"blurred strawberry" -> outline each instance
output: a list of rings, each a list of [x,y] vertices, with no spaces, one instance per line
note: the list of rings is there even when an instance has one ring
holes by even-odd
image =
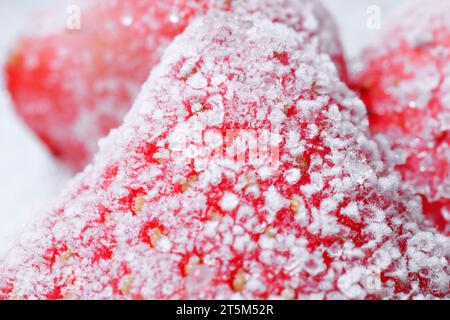
[[[282,298],[346,298],[350,299],[444,297],[448,295],[448,264],[444,252],[445,237],[418,228],[410,217],[411,204],[403,201],[397,190],[398,179],[387,172],[375,143],[367,135],[368,124],[364,106],[339,79],[331,60],[317,51],[315,38],[308,39],[288,28],[257,16],[238,17],[216,12],[194,23],[170,46],[146,83],[122,126],[101,143],[101,149],[93,164],[75,179],[52,210],[25,235],[1,266],[0,289],[3,298],[179,299]]]
[[[450,81],[450,1],[416,1],[398,11],[386,24],[387,28],[379,42],[366,51],[363,58],[364,67],[358,76],[356,82],[362,98],[368,107],[372,132],[382,134],[389,139],[398,155],[397,167],[408,187],[415,193],[422,197],[424,213],[443,233],[450,234]]]
[[[192,19],[214,9],[230,11],[238,15],[257,12],[268,17],[275,22],[283,23],[293,28],[309,39],[315,35],[322,52],[331,54],[345,78],[345,66],[335,24],[326,10],[318,2],[309,0],[261,0],[256,1],[230,0],[170,0],[166,1],[146,0],[129,1],[125,0],[110,1],[106,0],[95,0],[82,10],[81,30],[67,30],[23,37],[11,54],[6,69],[7,83],[18,113],[58,158],[75,170],[79,170],[90,160],[97,149],[97,142],[113,128],[119,125],[151,69],[159,60],[164,49],[188,24]]]

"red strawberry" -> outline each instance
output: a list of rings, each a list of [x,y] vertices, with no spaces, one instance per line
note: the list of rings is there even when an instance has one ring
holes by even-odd
[[[387,174],[375,143],[368,138],[365,107],[338,78],[331,60],[317,52],[314,39],[306,39],[281,24],[275,24],[258,16],[237,17],[232,15],[216,13],[194,22],[167,50],[160,65],[154,69],[122,126],[101,143],[101,149],[93,164],[73,182],[57,205],[19,243],[3,265],[0,283],[4,298],[172,298],[388,298],[443,297],[448,295],[447,261],[444,253],[445,237],[418,228],[408,213],[412,204],[402,204],[396,188],[396,176]]]
[[[374,133],[385,135],[392,143],[398,155],[397,167],[408,187],[415,193],[422,197],[424,212],[442,232],[450,235],[450,78],[450,1],[419,1],[409,5],[392,18],[384,35],[378,44],[366,51],[364,58],[364,69],[359,75],[357,79],[362,98],[367,105],[369,110],[371,128]]]
[[[259,12],[274,21],[286,24],[309,38],[315,36],[322,51],[331,55],[345,77],[345,68],[335,24],[324,7],[315,1],[309,0],[170,0],[163,1],[151,0],[130,1],[126,0],[110,1],[95,0],[90,7],[82,10],[81,31],[68,30],[37,36],[24,37],[14,50],[6,67],[8,86],[19,114],[58,158],[75,170],[81,169],[91,158],[97,147],[98,140],[119,124],[153,65],[158,62],[163,50],[187,25],[194,18],[212,9],[230,11],[239,15],[248,13]]]

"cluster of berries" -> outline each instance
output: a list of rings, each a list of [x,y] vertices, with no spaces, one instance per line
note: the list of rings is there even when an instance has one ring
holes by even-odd
[[[450,95],[450,22],[450,3],[426,10],[416,3],[406,19],[396,19],[383,44],[366,52],[364,68],[356,76],[348,77],[335,22],[320,2],[312,0],[231,0],[117,1],[92,1],[81,30],[24,38],[13,52],[6,68],[9,89],[20,115],[59,158],[75,170],[90,162],[57,199],[18,240],[10,254],[0,261],[0,299],[278,299],[378,299],[449,298],[449,226]],[[367,107],[349,87],[357,88]],[[97,144],[97,140],[113,128],[109,135]],[[413,19],[420,13],[420,25]]]

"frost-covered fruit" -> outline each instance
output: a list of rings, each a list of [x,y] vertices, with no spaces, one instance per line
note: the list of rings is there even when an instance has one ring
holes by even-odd
[[[407,185],[412,191],[422,197],[425,215],[445,234],[450,235],[450,1],[416,1],[396,13],[386,25],[386,30],[379,42],[365,52],[363,59],[363,67],[356,80],[362,98],[369,110],[371,130],[376,134],[382,134],[389,139],[398,155],[396,166]]]
[[[44,31],[38,34],[23,37],[12,52],[6,67],[7,84],[18,113],[55,155],[75,170],[81,169],[91,158],[97,149],[98,140],[120,124],[152,67],[158,62],[163,51],[176,35],[183,31],[191,20],[213,9],[219,9],[241,15],[257,12],[268,17],[275,22],[283,23],[293,28],[308,38],[314,38],[322,52],[331,55],[345,78],[345,65],[334,21],[327,11],[319,2],[311,0],[201,0],[140,0],[136,1],[120,0],[115,1],[93,0],[87,8],[81,7],[81,30]],[[69,27],[75,27],[76,15],[73,24],[69,23]]]
[[[136,299],[227,298],[419,298],[449,296],[445,236],[420,229],[410,217],[411,203],[403,203],[396,189],[397,179],[386,172],[376,144],[368,136],[368,123],[363,103],[340,81],[330,58],[318,54],[314,43],[283,25],[255,16],[241,18],[225,13],[214,13],[196,21],[167,49],[160,64],[154,69],[123,124],[102,141],[94,162],[72,182],[60,200],[17,244],[1,266],[0,286],[3,298],[131,298]]]

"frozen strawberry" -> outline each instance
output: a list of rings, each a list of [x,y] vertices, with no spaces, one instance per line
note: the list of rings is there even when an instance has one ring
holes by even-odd
[[[345,77],[345,67],[335,24],[326,10],[317,1],[307,0],[170,0],[165,1],[149,0],[130,1],[126,0],[111,1],[95,0],[89,7],[82,10],[81,30],[69,30],[22,38],[10,56],[6,69],[7,82],[18,113],[58,158],[75,170],[81,169],[91,158],[97,147],[98,140],[121,123],[123,115],[127,112],[140,87],[154,64],[158,62],[164,49],[188,24],[192,19],[205,13],[211,9],[230,11],[238,15],[257,12],[268,17],[275,22],[287,24],[308,38],[314,37],[321,51],[332,56]]]
[[[378,43],[367,51],[364,56],[364,67],[356,79],[362,96],[369,110],[371,128],[373,132],[382,134],[389,139],[398,155],[396,166],[407,186],[415,193],[422,197],[424,213],[431,219],[437,227],[449,236],[450,230],[450,77],[450,3],[446,1],[416,1],[400,11],[392,17],[384,34]]]
[[[368,138],[368,124],[364,106],[340,80],[330,59],[317,53],[314,39],[306,39],[285,26],[257,16],[242,18],[217,12],[195,22],[170,46],[144,86],[124,124],[103,141],[94,162],[72,182],[59,202],[22,239],[3,263],[0,286],[3,298],[145,299],[314,298],[415,298],[448,296],[448,244],[443,236],[418,228],[408,214],[414,203],[402,202],[396,188],[399,179],[386,171],[375,142]]]

